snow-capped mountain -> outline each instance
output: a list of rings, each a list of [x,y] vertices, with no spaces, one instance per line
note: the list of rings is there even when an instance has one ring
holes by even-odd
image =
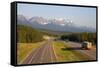
[[[30,26],[34,28],[41,28],[51,30],[59,31],[63,31],[66,32],[64,31],[69,32],[96,32],[96,29],[91,28],[89,27],[81,26],[77,26],[70,20],[69,20],[62,18],[46,19],[46,18],[36,16],[31,18],[28,20],[22,15],[18,15],[17,18],[17,23],[22,25],[26,25]]]
[[[48,22],[45,18],[41,17],[32,17],[32,18],[28,20],[32,23],[34,23],[34,22],[39,24],[44,25],[48,24]]]

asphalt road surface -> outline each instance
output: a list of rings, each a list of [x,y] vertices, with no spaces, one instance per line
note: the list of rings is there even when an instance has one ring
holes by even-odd
[[[33,64],[46,63],[51,63],[56,62],[56,56],[53,49],[52,43],[53,39],[52,41],[51,39],[47,41],[34,51],[30,53],[22,63],[23,64]]]
[[[87,56],[89,56],[91,59],[96,60],[96,48],[94,48],[94,47],[91,49],[90,50],[82,49],[81,46],[82,45],[81,43],[76,43],[76,42],[70,42],[71,41],[67,42],[67,44],[69,44],[69,49],[75,50]],[[66,43],[66,42],[65,43]]]

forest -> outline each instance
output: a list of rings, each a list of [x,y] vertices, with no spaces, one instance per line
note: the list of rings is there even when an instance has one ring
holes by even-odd
[[[38,42],[43,40],[43,34],[35,29],[31,27],[22,25],[17,25],[17,42],[20,43],[29,43]]]
[[[88,41],[94,43],[92,44],[96,44],[97,41],[96,36],[96,32],[92,33],[84,32],[80,33],[73,33],[65,35],[63,35],[59,38],[62,40],[68,40],[66,41],[70,40],[69,41],[79,42]]]

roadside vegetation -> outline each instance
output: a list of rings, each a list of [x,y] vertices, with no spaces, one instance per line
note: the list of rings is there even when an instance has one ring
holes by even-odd
[[[20,43],[30,43],[39,42],[45,40],[43,38],[43,34],[37,30],[31,27],[22,25],[17,25],[17,42]]]
[[[80,52],[73,50],[67,50],[67,46],[68,47],[71,45],[69,44],[65,44],[61,41],[69,41],[80,42],[87,41],[91,42],[96,45],[96,40],[97,42],[96,37],[96,33],[85,33],[87,32],[79,33],[66,33],[62,35],[60,33],[60,35],[53,32],[54,33],[48,31],[48,33],[45,29],[45,31],[37,29],[32,28],[32,27],[21,25],[17,25],[17,63],[19,63],[23,61],[26,57],[26,56],[30,54],[30,52],[34,51],[34,50],[40,46],[41,46],[41,45],[43,42],[44,41],[47,39],[47,40],[52,38],[53,40],[53,45],[52,45],[54,48],[54,50],[57,56],[57,61],[60,62],[65,62],[76,61],[80,61],[84,60],[83,61],[87,60],[91,60],[91,58],[86,55],[80,53]]]
[[[60,37],[60,39],[66,41],[67,40],[76,42],[80,42],[87,41],[92,42],[95,46],[97,41],[96,38],[96,33],[93,33],[83,32],[81,33],[75,33],[69,34],[65,34]]]
[[[33,51],[40,46],[40,44],[44,43],[43,42],[40,42],[36,43],[17,43],[17,63],[19,63],[23,61],[26,57],[28,55]]]
[[[67,47],[69,47],[69,44],[64,44],[63,42],[59,41],[54,41],[53,44],[54,49],[57,56],[57,61],[60,62],[64,62],[77,61],[82,61],[83,59],[83,61],[87,60],[91,60],[91,58],[86,55],[80,53],[80,52],[73,50],[67,50]]]
[[[33,51],[40,46],[44,40],[43,35],[44,37],[43,33],[42,33],[39,31],[31,27],[22,25],[17,25],[17,63],[19,63],[23,61],[23,59],[25,59],[28,54],[31,54],[29,53]]]

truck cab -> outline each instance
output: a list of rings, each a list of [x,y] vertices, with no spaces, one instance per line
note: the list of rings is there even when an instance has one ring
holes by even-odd
[[[91,49],[92,47],[92,43],[87,41],[83,41],[85,42],[82,42],[82,48],[85,49]]]

